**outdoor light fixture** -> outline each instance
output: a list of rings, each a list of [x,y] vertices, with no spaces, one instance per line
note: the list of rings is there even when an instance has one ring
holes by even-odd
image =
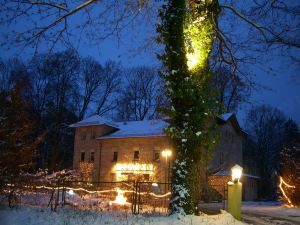
[[[235,183],[238,183],[242,175],[242,172],[243,168],[241,167],[242,166],[236,165],[232,167],[231,170],[232,181]]]
[[[167,158],[171,156],[172,155],[172,151],[168,149],[162,151],[162,156]]]
[[[117,195],[114,201],[110,201],[109,204],[110,206],[114,204],[119,205],[124,205],[131,204],[127,202],[127,198],[125,197],[124,196],[125,191],[124,190],[120,190],[119,188],[116,189]]]
[[[74,195],[75,194],[73,190],[72,189],[67,192],[69,195]]]

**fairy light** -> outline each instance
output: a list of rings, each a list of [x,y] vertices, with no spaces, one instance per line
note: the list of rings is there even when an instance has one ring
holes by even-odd
[[[290,185],[284,181],[282,177],[280,175],[280,180],[279,187],[283,195],[289,204],[290,207],[294,207],[293,203],[292,202],[288,196],[287,196],[283,187],[284,184],[286,187],[295,189],[296,187],[297,186]]]
[[[127,202],[127,198],[123,196],[125,195],[123,194],[127,191],[121,190],[118,188],[115,190],[117,191],[117,195],[114,201],[110,201],[109,204],[110,205],[116,204],[119,205],[124,205],[129,204],[131,203]]]
[[[154,167],[153,164],[148,164],[130,163],[117,163],[114,169],[117,173],[126,173],[143,174],[153,174]]]
[[[69,190],[66,192],[70,195],[74,195],[75,193],[75,191],[82,191],[91,194],[100,193],[104,193],[115,192],[116,190],[116,189],[110,189],[98,191],[92,191],[82,188],[66,187],[62,187],[66,190]],[[171,192],[168,192],[164,194],[159,195],[152,192],[141,192],[138,194],[143,195],[150,195],[157,198],[162,198],[171,195]],[[56,188],[52,187],[43,185],[40,186],[24,186],[24,188],[30,188],[41,189],[45,189],[52,190]],[[134,193],[134,191],[132,190],[126,190],[117,189],[117,192],[120,191],[118,192],[127,193]],[[9,186],[13,186],[15,185],[9,184],[7,185]],[[154,184],[158,185],[157,183]]]

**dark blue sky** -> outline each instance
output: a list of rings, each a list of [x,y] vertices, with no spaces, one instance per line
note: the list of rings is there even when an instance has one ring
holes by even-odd
[[[273,57],[272,54],[266,54],[265,61],[269,62],[265,65],[273,70],[272,74],[262,69],[262,65],[250,65],[251,73],[257,83],[262,85],[269,89],[254,90],[251,97],[250,102],[255,105],[264,103],[277,107],[284,112],[287,116],[292,118],[300,124],[300,64],[298,69],[287,60],[279,57]],[[155,55],[158,49],[157,46],[150,46],[147,48],[142,47],[141,49],[137,49],[145,44],[145,40],[149,35],[154,33],[154,28],[150,26],[137,26],[138,28],[132,31],[128,30],[121,36],[120,42],[117,41],[115,37],[111,37],[100,43],[100,41],[96,47],[94,44],[89,44],[89,40],[83,40],[77,47],[80,54],[92,56],[101,62],[111,59],[121,62],[124,67],[128,67],[140,65],[158,66],[160,64]],[[6,59],[14,56],[20,49],[14,48],[8,50],[0,45],[1,58]],[[238,115],[241,122],[243,122],[245,113],[251,105],[249,104],[243,106]],[[31,57],[32,53],[31,49],[27,49],[19,55],[22,59],[27,59]],[[5,35],[7,31],[7,27],[1,27],[1,35]],[[75,21],[81,18],[75,18]],[[20,23],[17,27],[22,26]],[[27,22],[21,22],[25,24]]]

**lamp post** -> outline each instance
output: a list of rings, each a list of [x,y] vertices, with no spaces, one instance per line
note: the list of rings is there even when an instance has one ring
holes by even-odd
[[[227,183],[228,190],[227,203],[227,210],[232,216],[238,220],[242,219],[241,218],[241,211],[242,191],[242,184],[240,181],[241,175],[242,177],[242,172],[243,168],[241,166],[237,165],[236,165],[231,168],[231,172],[232,180]]]
[[[165,179],[166,186],[169,181],[170,177],[170,175],[169,177],[170,169],[170,160],[168,160],[170,156],[171,158],[172,152],[172,151],[168,149],[166,149],[162,151],[162,156],[165,157],[166,161],[165,168],[166,166]]]

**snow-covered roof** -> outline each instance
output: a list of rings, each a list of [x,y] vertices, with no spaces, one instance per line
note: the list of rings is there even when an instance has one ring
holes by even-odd
[[[223,120],[223,121],[227,121],[235,114],[233,113],[225,113],[220,115],[217,117]]]
[[[244,131],[241,127],[234,113],[228,112],[230,113],[226,113],[218,115],[217,118],[221,120],[224,124],[225,121],[225,123],[229,121],[230,120],[232,121],[234,128],[235,126],[237,130],[242,132],[242,134],[247,135],[248,135],[247,132]]]
[[[117,122],[113,122],[102,117],[98,115],[95,115],[90,117],[69,126],[72,127],[79,127],[97,125],[106,125],[117,129],[116,131],[110,134],[96,138],[99,139],[106,139],[119,138],[134,137],[157,136],[165,136],[163,129],[169,125],[168,123],[162,120],[151,120],[137,121]],[[235,113],[226,113],[218,116],[218,118],[225,122],[227,122]],[[241,129],[238,124],[237,125],[238,128]]]
[[[99,139],[111,139],[116,138],[135,137],[156,136],[165,136],[163,129],[168,126],[168,123],[161,120],[146,120],[142,121],[135,121],[121,122],[117,122],[115,123],[117,126],[119,130],[111,134],[96,138]]]
[[[227,170],[223,170],[219,171],[216,173],[212,175],[214,176],[231,176],[231,171]],[[260,177],[253,175],[243,173],[243,176],[256,179],[260,179]]]
[[[90,117],[89,117],[78,122],[70,125],[70,127],[80,127],[85,126],[100,125],[104,125],[104,124],[112,127],[119,128],[114,123],[98,115],[94,115]]]

